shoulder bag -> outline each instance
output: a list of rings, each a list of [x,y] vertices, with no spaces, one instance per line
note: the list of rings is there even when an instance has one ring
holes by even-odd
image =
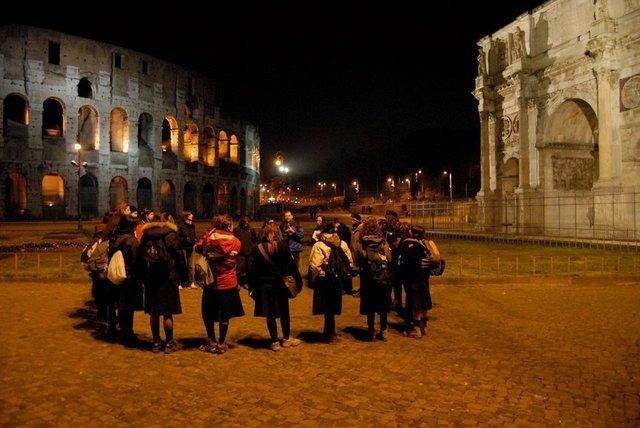
[[[273,262],[262,244],[258,244],[258,248],[260,252],[267,262],[271,265],[274,270],[282,279],[283,284],[288,291],[290,298],[294,298],[299,294],[299,290],[295,279],[293,275],[282,276],[276,266]]]

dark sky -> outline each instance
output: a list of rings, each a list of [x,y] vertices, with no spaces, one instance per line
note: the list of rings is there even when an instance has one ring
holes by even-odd
[[[325,160],[338,156],[342,146],[373,148],[383,139],[388,141],[425,128],[444,128],[461,131],[472,131],[478,128],[476,103],[471,94],[476,72],[477,40],[507,24],[521,14],[538,5],[542,1],[440,1],[333,1],[310,0],[284,1],[238,1],[226,2],[112,2],[112,6],[104,8],[105,2],[47,2],[25,1],[7,11],[4,3],[2,21],[28,24],[100,40],[142,51],[210,74],[224,85],[223,103],[233,112],[257,123],[262,137],[263,160],[269,160],[277,149],[284,152],[294,172],[313,171]]]

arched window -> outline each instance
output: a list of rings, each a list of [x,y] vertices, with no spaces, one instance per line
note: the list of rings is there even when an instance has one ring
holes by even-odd
[[[161,211],[169,213],[175,216],[176,210],[176,200],[175,187],[173,183],[169,180],[165,180],[161,185],[160,194],[161,192]]]
[[[25,215],[27,210],[27,181],[24,175],[18,172],[11,172],[5,181],[5,214],[9,217],[19,217]]]
[[[99,126],[97,111],[93,107],[85,105],[80,108],[78,112],[78,132],[77,139],[83,150],[93,150],[98,148]]]
[[[172,152],[178,145],[178,124],[176,119],[171,116],[166,116],[162,123],[162,143],[162,152]]]
[[[78,84],[77,88],[78,96],[80,97],[93,99],[94,98],[93,87],[91,81],[85,77],[81,78]]]
[[[116,176],[111,180],[110,185],[110,209],[113,210],[122,202],[127,202],[128,198],[128,188],[126,179],[120,176]]]
[[[63,137],[63,106],[59,100],[52,98],[47,98],[43,104],[42,127],[42,135],[45,137]]]
[[[111,111],[110,120],[110,150],[116,152],[128,152],[128,120],[126,112],[121,108],[115,108]]]
[[[231,135],[230,140],[230,158],[231,162],[238,163],[238,162],[239,145],[237,137],[235,135]]]
[[[153,141],[152,140],[153,128],[153,120],[152,116],[148,113],[143,113],[139,116],[138,125],[138,146],[144,146],[149,147],[149,142]]]
[[[204,143],[204,147],[203,160],[206,165],[211,166],[215,166],[215,133],[212,127],[205,127],[203,135]]]
[[[194,162],[198,160],[198,128],[195,123],[190,121],[185,126],[183,134],[184,145],[183,154],[184,159],[188,162]]]
[[[3,135],[9,137],[27,137],[28,131],[29,116],[27,99],[20,95],[16,94],[12,94],[5,97],[3,101]]]
[[[225,131],[221,131],[219,132],[218,141],[218,154],[219,158],[224,159],[225,159],[229,157],[229,140]]]

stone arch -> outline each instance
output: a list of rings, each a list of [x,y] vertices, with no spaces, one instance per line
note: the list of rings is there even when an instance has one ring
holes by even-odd
[[[80,177],[79,181],[80,209],[82,217],[87,218],[98,217],[98,198],[99,192],[98,185],[98,181],[96,177],[90,173],[86,173]]]
[[[139,115],[138,121],[138,125],[137,136],[138,146],[150,147],[150,143],[153,139],[153,117],[148,113],[144,112]]]
[[[129,131],[128,126],[128,117],[126,111],[120,107],[116,107],[111,111],[110,118],[110,150],[114,152],[127,152],[128,150]]]
[[[26,138],[28,135],[29,113],[29,108],[28,99],[20,94],[14,93],[6,96],[3,101],[3,136],[18,138]]]
[[[114,210],[120,203],[128,201],[128,186],[127,182],[125,178],[121,176],[113,177],[110,183],[109,194],[110,194],[109,205],[111,210]]]
[[[203,209],[203,216],[207,218],[211,217],[215,211],[215,198],[214,189],[213,185],[208,181],[203,187],[202,195]]]
[[[221,159],[225,159],[229,157],[229,139],[226,132],[223,130],[221,130],[218,135],[218,157]]]
[[[184,144],[183,151],[183,156],[186,162],[194,162],[198,160],[198,143],[199,137],[198,132],[198,128],[195,122],[189,120],[185,125],[183,133],[183,140]]]
[[[153,203],[152,182],[148,178],[144,177],[138,180],[136,192],[137,208],[140,210],[149,209],[153,209]]]
[[[229,212],[232,216],[237,217],[239,212],[238,195],[237,187],[233,186],[230,192],[229,201]]]
[[[502,190],[503,194],[512,193],[519,185],[519,160],[513,157],[507,160],[502,164],[501,169],[501,174]]]
[[[220,214],[224,214],[228,213],[228,189],[226,184],[221,184],[218,188],[217,196],[216,201],[216,212]]]
[[[62,102],[56,98],[48,98],[43,102],[42,125],[42,136],[47,137],[62,137],[64,134],[64,107]]]
[[[239,198],[240,204],[239,211],[241,216],[245,216],[247,213],[247,193],[244,187],[240,191],[240,200]]]
[[[543,182],[544,188],[559,190],[587,190],[592,188],[594,183],[598,178],[598,144],[597,140],[598,126],[598,120],[594,110],[589,103],[581,99],[574,98],[563,100],[548,118],[544,128],[543,141],[541,147]]]
[[[78,112],[78,130],[77,139],[83,150],[93,150],[98,148],[99,136],[99,122],[97,110],[93,107],[88,105],[83,105]]]
[[[216,147],[215,130],[210,126],[204,127],[203,138],[203,149],[202,159],[205,165],[211,166],[215,166],[216,154]]]
[[[231,135],[229,145],[229,157],[231,162],[238,163],[239,161],[239,143],[237,138],[235,135]]]
[[[84,77],[79,80],[77,87],[77,93],[78,97],[93,99],[94,97],[93,84],[88,78]]]
[[[176,196],[175,187],[172,181],[166,180],[162,182],[160,190],[161,202],[161,211],[169,213],[175,216],[176,212]]]
[[[26,217],[28,214],[28,186],[26,178],[22,173],[15,171],[9,174],[5,180],[5,203],[4,205],[5,217],[12,218]]]
[[[62,176],[56,173],[45,174],[42,180],[42,192],[41,190],[42,200],[43,218],[50,219],[55,219],[64,217],[65,213],[65,184]]]
[[[161,146],[163,152],[175,152],[178,146],[178,142],[179,134],[178,136],[179,129],[177,120],[172,116],[166,116],[162,123]]]
[[[187,181],[184,186],[183,201],[183,209],[192,213],[197,213],[197,190],[195,185],[191,181]]]

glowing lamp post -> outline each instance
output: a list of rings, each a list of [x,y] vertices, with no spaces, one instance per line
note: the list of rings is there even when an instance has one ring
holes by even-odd
[[[452,172],[450,171],[445,171],[444,170],[443,175],[448,175],[449,177],[449,190],[450,202],[452,202]]]
[[[87,162],[80,163],[80,155],[81,145],[78,143],[74,143],[74,149],[77,154],[77,160],[72,160],[71,162],[72,166],[76,169],[78,179],[77,180],[77,206],[78,224],[77,229],[82,232],[83,228],[81,214],[81,205],[80,184],[80,180],[82,168],[86,168]]]

